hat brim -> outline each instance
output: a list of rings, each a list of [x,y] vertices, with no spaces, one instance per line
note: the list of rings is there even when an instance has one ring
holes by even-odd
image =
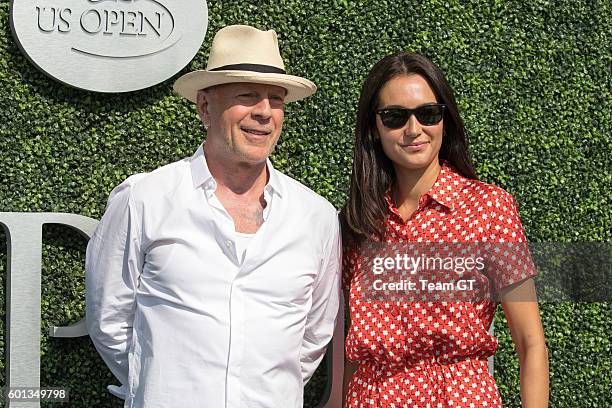
[[[285,97],[285,102],[294,102],[305,98],[312,95],[316,90],[316,85],[307,79],[291,75],[271,73],[262,73],[250,71],[237,71],[233,70],[223,71],[212,71],[198,70],[186,74],[177,79],[172,88],[179,94],[192,102],[196,103],[198,91],[213,86],[222,84],[242,82],[274,85],[282,87],[286,89],[287,93]]]

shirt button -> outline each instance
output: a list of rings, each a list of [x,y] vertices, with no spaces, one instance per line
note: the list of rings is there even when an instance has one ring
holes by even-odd
[[[232,241],[230,240],[226,240],[225,244],[227,248],[231,248],[232,244]]]

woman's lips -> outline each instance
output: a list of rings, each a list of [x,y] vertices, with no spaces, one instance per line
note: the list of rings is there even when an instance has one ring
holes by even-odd
[[[409,144],[402,144],[401,146],[404,150],[413,151],[417,151],[422,150],[431,142],[425,141],[416,141]]]

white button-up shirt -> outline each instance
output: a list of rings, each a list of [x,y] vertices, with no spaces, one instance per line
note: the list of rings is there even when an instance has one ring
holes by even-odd
[[[263,224],[248,244],[243,259],[236,251],[236,235],[233,220],[215,196],[216,183],[209,171],[201,145],[193,156],[148,173],[131,176],[111,192],[105,214],[88,244],[86,259],[86,313],[89,333],[99,353],[122,385],[126,407],[213,407],[251,408],[302,407],[303,387],[318,366],[333,332],[339,305],[340,237],[336,211],[330,203],[298,182],[275,170],[268,160],[269,181],[264,190],[265,207]]]

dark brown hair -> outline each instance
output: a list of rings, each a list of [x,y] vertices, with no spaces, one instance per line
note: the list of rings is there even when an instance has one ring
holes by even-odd
[[[384,240],[384,225],[387,215],[387,207],[384,197],[385,193],[395,180],[396,176],[391,160],[385,155],[380,141],[376,136],[375,112],[377,108],[380,91],[389,80],[400,75],[418,74],[426,79],[434,93],[438,102],[446,105],[444,117],[443,139],[438,159],[447,161],[454,169],[467,178],[476,179],[476,173],[469,157],[464,126],[459,114],[452,90],[438,67],[426,57],[419,54],[402,52],[382,58],[370,71],[363,84],[358,107],[352,173],[347,203],[341,212],[342,229],[345,243],[358,243],[365,239]]]

